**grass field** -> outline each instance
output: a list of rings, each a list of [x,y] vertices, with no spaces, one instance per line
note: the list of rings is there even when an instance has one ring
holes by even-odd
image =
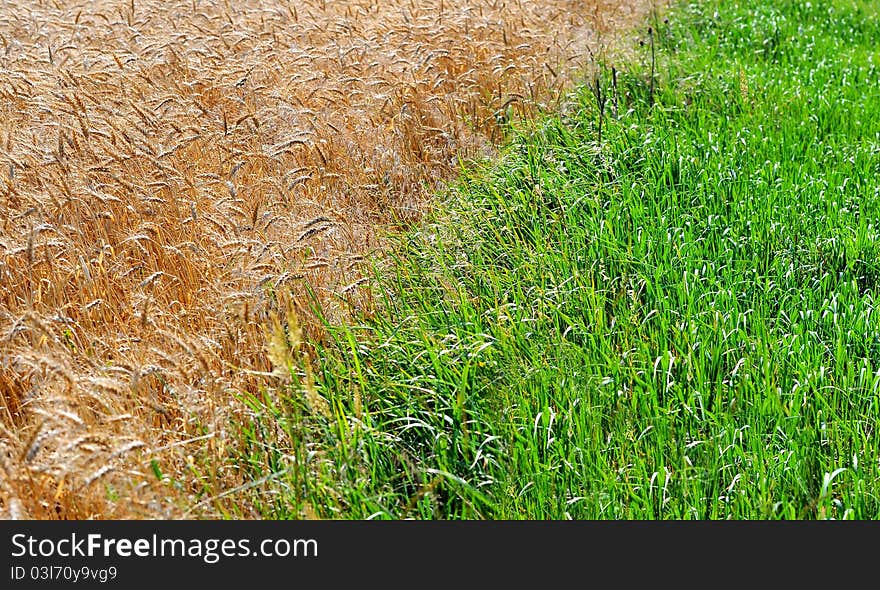
[[[289,304],[297,307],[306,337],[319,339],[322,328],[310,319],[306,303],[309,288],[333,321],[343,321],[351,309],[369,309],[373,303],[362,289],[362,257],[382,247],[382,234],[415,223],[429,205],[431,192],[455,175],[457,160],[488,157],[506,133],[506,120],[553,109],[578,72],[624,28],[644,19],[648,2],[544,0],[540,2],[316,0],[102,0],[0,1],[0,511],[37,518],[175,517],[202,499],[247,484],[244,473],[231,460],[241,449],[234,426],[252,421],[242,397],[274,397],[290,377],[274,369],[266,349],[266,328]],[[198,515],[210,517],[227,513],[220,500],[200,506]],[[239,514],[255,516],[239,494],[226,500]]]
[[[326,342],[301,344],[292,330],[275,329],[278,359],[285,349],[296,385],[283,400],[248,400],[260,420],[241,429],[253,487],[243,491],[266,517],[447,518],[877,518],[880,514],[880,320],[875,309],[880,275],[880,18],[876,2],[845,0],[682,3],[642,34],[641,52],[626,65],[609,62],[560,114],[523,128],[496,162],[465,173],[427,222],[398,238],[391,259],[378,261],[371,289],[380,311],[345,327],[329,322]]]

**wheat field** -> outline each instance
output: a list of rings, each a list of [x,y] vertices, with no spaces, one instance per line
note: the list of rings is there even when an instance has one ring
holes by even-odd
[[[342,321],[352,309],[371,309],[361,262],[381,251],[383,233],[414,223],[430,205],[430,194],[455,175],[459,160],[487,157],[503,137],[505,121],[551,108],[618,31],[641,21],[650,9],[649,2],[598,0],[495,1],[481,0],[359,1],[181,0],[0,1],[0,511],[11,518],[174,518],[208,495],[236,502],[233,490],[246,485],[234,464],[236,441],[230,423],[249,420],[243,395],[269,396],[293,377],[283,364],[294,337],[277,346],[278,326],[301,324],[305,339],[322,337],[318,324],[309,319],[310,301],[320,305],[327,316]],[[218,503],[200,501],[199,517],[217,517]]]

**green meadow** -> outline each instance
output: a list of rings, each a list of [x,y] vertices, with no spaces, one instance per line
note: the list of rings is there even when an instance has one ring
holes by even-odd
[[[241,426],[242,448],[236,462],[254,483],[251,497],[266,518],[577,519],[870,519],[880,517],[880,314],[876,311],[880,273],[880,4],[845,0],[680,3],[632,35],[634,51],[624,62],[599,61],[564,110],[513,128],[498,160],[462,169],[461,178],[442,195],[429,218],[393,240],[392,252],[374,262],[371,286],[376,309],[347,326],[326,324],[326,338],[305,345],[291,390],[281,400],[249,399],[258,420]]]

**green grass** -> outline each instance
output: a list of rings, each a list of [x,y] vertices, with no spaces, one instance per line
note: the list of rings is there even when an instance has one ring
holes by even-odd
[[[608,97],[600,145],[594,91],[584,88],[569,111],[518,133],[497,163],[467,172],[429,222],[401,238],[390,260],[379,266],[374,289],[382,311],[352,327],[328,326],[330,337],[315,348],[314,394],[301,387],[275,403],[250,400],[260,419],[246,427],[242,465],[255,479],[268,478],[253,494],[265,517],[625,519],[686,518],[875,518],[880,516],[880,317],[876,308],[880,267],[880,19],[875,1],[752,1],[682,4],[654,29],[658,61],[651,105],[649,45],[619,77],[615,98],[607,68],[600,79]],[[329,403],[318,412],[315,393]],[[616,98],[618,118],[609,113]]]

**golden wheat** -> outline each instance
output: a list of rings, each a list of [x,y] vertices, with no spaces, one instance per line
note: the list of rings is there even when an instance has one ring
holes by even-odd
[[[370,307],[357,264],[381,245],[379,237],[387,228],[419,219],[432,190],[455,173],[456,159],[490,155],[508,113],[524,117],[553,104],[609,34],[644,17],[647,2],[480,0],[377,1],[61,0],[52,2],[0,0],[0,439],[0,509],[9,517],[53,518],[210,516],[247,485],[227,460],[235,446],[228,421],[249,419],[237,394],[267,394],[288,382],[281,368],[301,338],[318,337],[299,298],[311,284],[329,316],[343,319],[349,306]],[[296,342],[278,340],[297,314],[305,320]],[[151,460],[179,485],[160,483],[150,468]]]

